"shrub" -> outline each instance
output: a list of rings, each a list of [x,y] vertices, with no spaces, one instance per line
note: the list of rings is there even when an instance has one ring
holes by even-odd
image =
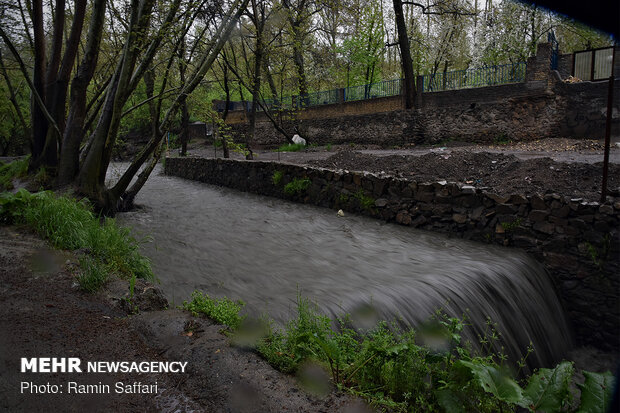
[[[284,187],[284,192],[288,195],[295,195],[300,193],[304,191],[308,188],[311,183],[310,179],[306,178],[300,179],[295,177],[291,182],[287,183]]]

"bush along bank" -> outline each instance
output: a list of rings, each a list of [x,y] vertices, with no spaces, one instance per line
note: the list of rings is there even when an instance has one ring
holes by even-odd
[[[200,292],[194,292],[191,302],[184,302],[183,307],[195,315],[203,314],[229,327],[229,332],[234,342],[248,343],[247,338],[254,337],[252,347],[274,367],[283,372],[295,373],[304,381],[306,371],[317,365],[338,388],[365,398],[372,406],[398,412],[501,412],[517,411],[556,412],[609,412],[615,382],[613,375],[608,372],[601,374],[584,371],[585,382],[577,385],[581,391],[580,397],[573,397],[571,389],[575,384],[575,371],[572,362],[564,361],[553,368],[541,368],[531,375],[518,379],[527,356],[534,349],[528,349],[525,358],[517,362],[517,372],[507,361],[504,355],[489,352],[489,341],[499,340],[492,327],[486,337],[481,337],[481,350],[474,350],[471,343],[461,341],[461,333],[466,324],[462,320],[437,312],[429,323],[432,334],[440,339],[441,345],[430,347],[420,344],[426,332],[412,329],[404,330],[383,321],[367,332],[352,330],[347,316],[338,320],[339,328],[334,330],[332,321],[307,300],[298,296],[297,315],[282,329],[277,329],[271,321],[249,321],[239,314],[244,304],[226,298],[214,299]],[[316,376],[306,385],[312,389],[330,387],[317,382]]]
[[[139,242],[129,234],[129,230],[118,226],[114,219],[96,217],[86,200],[80,201],[64,196],[58,196],[48,191],[32,193],[20,188],[15,194],[5,192],[0,194],[0,223],[24,225],[50,241],[54,247],[69,250],[78,250],[84,253],[80,255],[80,271],[77,280],[82,290],[94,292],[102,288],[112,274],[135,282],[136,277],[151,281],[155,279],[149,260],[138,253]]]

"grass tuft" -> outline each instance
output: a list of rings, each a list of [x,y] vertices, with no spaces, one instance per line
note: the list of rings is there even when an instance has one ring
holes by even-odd
[[[79,201],[63,196],[57,196],[47,191],[32,194],[22,188],[16,194],[3,193],[0,197],[0,221],[26,225],[51,242],[55,247],[70,250],[84,249],[91,255],[92,262],[83,261],[86,266],[81,276],[83,281],[77,280],[86,291],[94,291],[102,286],[108,278],[100,275],[101,271],[116,274],[122,278],[128,279],[134,276],[153,281],[155,278],[148,259],[138,252],[140,242],[130,235],[129,229],[118,226],[113,218],[104,219],[102,223],[100,218],[94,215],[86,200]]]
[[[194,316],[202,314],[214,320],[219,323],[227,326],[232,329],[239,327],[244,318],[239,313],[245,304],[241,301],[233,301],[225,297],[220,299],[210,297],[210,296],[199,291],[193,291],[190,303],[186,301],[182,304],[184,309],[192,312]]]
[[[300,151],[306,149],[306,145],[300,144],[285,144],[276,149],[276,152],[293,152]]]

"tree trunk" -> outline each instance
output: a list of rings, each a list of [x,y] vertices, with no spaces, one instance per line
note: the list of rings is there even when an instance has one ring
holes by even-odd
[[[415,78],[408,36],[404,18],[402,0],[393,0],[398,36],[398,41],[401,57],[401,63],[404,77],[405,105],[407,109],[413,108],[415,104],[416,95]]]
[[[106,0],[96,0],[93,6],[91,21],[88,34],[85,53],[72,81],[69,113],[63,137],[58,172],[57,185],[66,185],[73,181],[79,172],[79,157],[80,145],[84,136],[87,111],[87,90],[94,73],[97,64],[99,47],[102,36],[106,6]]]

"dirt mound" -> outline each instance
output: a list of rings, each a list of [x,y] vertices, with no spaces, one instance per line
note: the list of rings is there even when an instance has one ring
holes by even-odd
[[[420,182],[441,180],[454,181],[486,188],[497,193],[522,193],[527,194],[552,192],[573,197],[595,200],[599,199],[602,180],[602,163],[593,164],[556,162],[550,158],[541,158],[521,160],[513,155],[485,152],[452,151],[437,149],[437,151],[420,156],[393,155],[387,156],[380,156],[351,151],[341,151],[324,160],[309,161],[310,165],[333,169],[342,169],[356,171],[367,171],[375,173],[383,173]],[[608,188],[616,191],[620,183],[619,177],[620,168],[617,164],[610,164]]]

